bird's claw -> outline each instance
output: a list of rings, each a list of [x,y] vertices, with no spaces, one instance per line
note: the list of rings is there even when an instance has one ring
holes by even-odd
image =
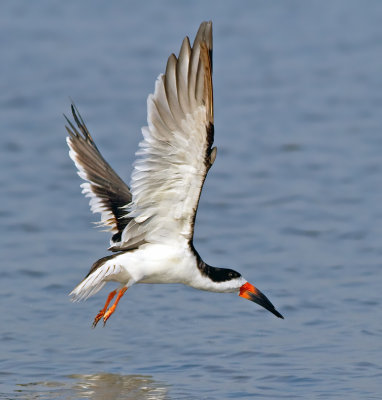
[[[105,314],[104,312],[103,319],[103,327],[105,327],[107,321],[114,311],[115,309],[115,307],[113,306],[109,308]]]
[[[105,311],[104,310],[100,310],[99,312],[94,319],[93,323],[92,324],[92,328],[94,329],[97,325],[98,323],[104,315],[105,313]]]

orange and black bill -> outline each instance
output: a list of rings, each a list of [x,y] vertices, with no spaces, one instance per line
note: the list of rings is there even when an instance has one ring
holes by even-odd
[[[273,305],[266,296],[255,287],[248,282],[241,286],[239,296],[254,302],[258,304],[266,309],[278,317],[284,319],[284,317],[277,311]]]

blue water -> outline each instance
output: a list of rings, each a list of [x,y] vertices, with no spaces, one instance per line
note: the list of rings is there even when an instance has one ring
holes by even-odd
[[[107,2],[94,0],[77,2],[49,1],[2,1],[0,16],[0,209],[1,248],[0,398],[9,399],[355,399],[380,399],[382,395],[382,244],[382,3],[378,1],[279,1]],[[146,99],[171,52],[177,52],[185,34],[193,37],[201,21],[210,19],[214,22],[214,77],[216,143],[219,154],[206,182],[198,213],[195,245],[207,263],[237,269],[268,296],[286,319],[282,320],[238,296],[200,292],[182,286],[138,285],[129,290],[105,328],[90,329],[92,320],[104,302],[110,286],[84,303],[70,304],[67,294],[80,281],[95,260],[105,255],[109,235],[92,227],[95,220],[79,190],[80,181],[68,156],[62,113],[69,113],[70,98],[74,99],[104,156],[127,182],[146,115]]]

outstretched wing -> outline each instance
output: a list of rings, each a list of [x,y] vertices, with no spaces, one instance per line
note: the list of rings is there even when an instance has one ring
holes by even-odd
[[[126,205],[131,202],[132,197],[129,188],[104,159],[93,140],[87,128],[76,107],[72,104],[71,108],[74,120],[78,128],[75,127],[69,119],[65,116],[68,124],[66,127],[68,133],[67,142],[70,149],[69,153],[77,168],[79,176],[86,181],[81,185],[83,194],[90,198],[90,205],[92,213],[101,213],[101,218],[100,225],[108,228],[113,234],[111,241],[111,246],[118,245],[121,239],[122,232],[132,218],[126,216]]]
[[[212,148],[214,134],[213,115],[212,58],[212,22],[202,22],[192,47],[187,36],[183,41],[178,58],[173,54],[169,57],[165,74],[158,77],[154,94],[148,97],[148,126],[142,129],[144,139],[140,144],[132,176],[131,187],[132,201],[128,207],[128,218],[132,219],[123,231],[120,245],[113,246],[112,250],[123,250],[139,238],[147,242],[166,242],[179,239],[180,235],[192,242],[195,217],[201,191],[206,175],[216,156],[216,148]]]

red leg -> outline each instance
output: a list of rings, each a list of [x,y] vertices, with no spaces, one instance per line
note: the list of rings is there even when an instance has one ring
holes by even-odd
[[[114,303],[107,311],[103,317],[104,325],[104,327],[106,323],[109,318],[114,312],[120,300],[126,291],[127,289],[127,287],[123,287],[123,288],[119,290],[117,297]]]
[[[110,292],[107,299],[103,309],[102,308],[96,316],[93,322],[92,327],[95,328],[100,319],[103,317],[111,301],[114,297],[117,292],[117,290],[113,290],[115,291]]]

